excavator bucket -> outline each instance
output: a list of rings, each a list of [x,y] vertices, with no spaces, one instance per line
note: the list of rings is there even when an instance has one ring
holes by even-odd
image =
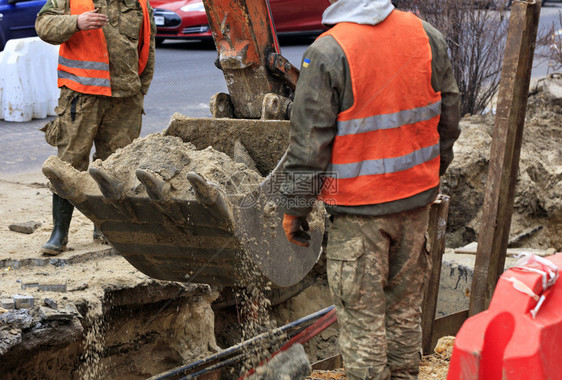
[[[153,278],[164,280],[205,283],[226,286],[243,286],[247,279],[256,277],[267,280],[275,287],[286,287],[298,283],[309,272],[319,257],[324,229],[324,211],[319,205],[311,215],[311,246],[307,248],[288,243],[281,225],[282,215],[277,206],[280,200],[279,189],[284,177],[280,169],[283,162],[284,142],[288,141],[288,121],[272,121],[225,119],[191,119],[175,114],[167,130],[160,134],[137,140],[129,146],[118,151],[104,162],[95,161],[86,172],[79,172],[53,155],[44,163],[43,170],[58,195],[67,199],[102,231],[111,244],[137,269]],[[232,168],[243,167],[249,179],[242,191],[226,191],[224,185],[206,179],[210,174],[196,171],[207,163],[208,157],[197,158],[196,154],[211,145],[222,152],[220,165],[231,165],[240,147],[245,148],[243,160],[255,162],[255,175],[248,172],[248,164],[235,164]],[[162,142],[148,150],[145,145],[153,140]],[[271,140],[266,151],[260,145]],[[119,165],[119,158],[129,157]],[[267,175],[261,182],[254,179]]]
[[[312,268],[320,255],[325,223],[325,212],[319,204],[310,215],[311,243],[307,248],[288,243],[282,228],[282,215],[277,205],[283,201],[279,189],[283,181],[282,158],[289,142],[289,116],[299,71],[280,55],[268,0],[203,0],[218,54],[216,65],[224,74],[229,94],[217,93],[210,101],[211,119],[190,118],[174,113],[168,127],[164,132],[141,139],[118,151],[103,162],[95,161],[86,172],[79,172],[55,157],[50,157],[42,168],[58,195],[67,199],[102,231],[111,244],[135,267],[151,277],[163,280],[196,282],[228,286],[245,286],[247,280],[261,278],[270,282],[273,287],[288,287],[299,283]],[[206,164],[215,162],[211,170]]]

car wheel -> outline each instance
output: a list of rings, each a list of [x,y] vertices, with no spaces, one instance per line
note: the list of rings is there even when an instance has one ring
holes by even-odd
[[[155,43],[157,47],[161,46],[163,44],[164,38],[160,37],[156,37],[155,39]]]
[[[216,49],[216,46],[214,41],[213,38],[205,38],[201,40],[201,45],[202,43],[203,47],[210,49]]]

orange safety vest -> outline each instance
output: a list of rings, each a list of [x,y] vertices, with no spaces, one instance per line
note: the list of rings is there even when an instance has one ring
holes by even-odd
[[[439,185],[440,148],[437,128],[441,111],[441,96],[431,86],[431,65],[432,55],[428,38],[419,19],[411,13],[395,10],[381,23],[373,26],[350,23],[339,23],[321,36],[332,36],[342,48],[349,64],[354,101],[353,107],[338,114],[337,122],[337,135],[334,140],[331,159],[320,198],[327,204],[350,206],[377,204],[407,198]]]
[[[65,86],[76,91],[89,94],[111,96],[111,87],[109,61],[106,39],[101,28],[93,30],[76,32],[70,39],[62,44],[59,50],[58,75],[58,87]],[[150,18],[146,3],[140,0],[143,16],[143,21],[139,37],[139,74],[142,73],[147,64],[150,47],[151,27]],[[70,0],[70,13],[75,15],[94,10],[93,0]]]

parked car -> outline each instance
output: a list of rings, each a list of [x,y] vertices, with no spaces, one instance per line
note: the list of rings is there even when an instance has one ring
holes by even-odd
[[[156,44],[161,44],[164,39],[187,39],[212,40],[212,35],[208,23],[203,3],[199,0],[150,0],[151,5],[154,9],[154,17],[157,27]],[[269,0],[276,30],[278,35],[299,34],[308,34],[312,35],[321,33],[324,29],[321,23],[321,17],[324,10],[330,5],[329,0]]]
[[[30,37],[36,36],[35,25],[36,16],[47,0],[0,0],[0,51],[3,50],[6,42],[11,39]]]

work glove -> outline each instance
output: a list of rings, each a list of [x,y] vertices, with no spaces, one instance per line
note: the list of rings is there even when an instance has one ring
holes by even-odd
[[[283,224],[283,228],[286,236],[289,242],[305,247],[309,246],[310,235],[304,231],[309,231],[309,225],[305,217],[296,216],[284,214]]]

